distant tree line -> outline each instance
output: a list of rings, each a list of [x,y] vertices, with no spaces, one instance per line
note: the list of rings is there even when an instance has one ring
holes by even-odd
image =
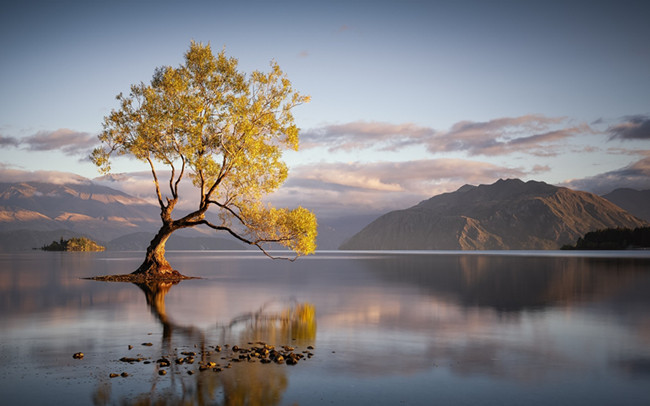
[[[589,232],[581,238],[579,238],[575,246],[567,245],[563,246],[562,249],[588,250],[618,250],[640,248],[650,248],[650,227],[640,227],[635,229],[619,228],[612,228]]]
[[[68,240],[65,240],[61,237],[59,241],[54,241],[50,244],[41,248],[42,250],[47,251],[104,251],[105,247],[99,245],[94,241],[84,237],[76,238],[72,238]]]

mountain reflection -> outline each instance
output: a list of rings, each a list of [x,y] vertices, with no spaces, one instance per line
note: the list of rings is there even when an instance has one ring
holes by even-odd
[[[164,282],[149,282],[136,285],[144,292],[148,308],[162,326],[162,344],[160,358],[170,359],[169,373],[161,376],[145,369],[164,369],[151,364],[140,373],[153,376],[148,390],[136,395],[131,394],[111,393],[110,381],[102,380],[95,390],[93,398],[95,404],[156,405],[195,404],[245,405],[274,405],[280,403],[288,382],[284,365],[264,365],[258,361],[230,362],[239,355],[224,341],[208,343],[208,332],[193,326],[185,326],[175,322],[166,314],[165,297],[176,283]],[[308,303],[293,303],[289,305],[268,304],[257,311],[239,316],[227,323],[216,324],[216,332],[221,340],[232,339],[231,343],[244,348],[253,344],[270,343],[300,345],[308,346],[314,343],[316,336],[316,320],[315,307]],[[176,361],[191,350],[196,354],[196,365],[181,365]],[[210,368],[200,372],[198,366],[213,363],[219,367],[219,373]]]
[[[356,294],[347,299],[339,313],[321,316],[321,330],[354,329],[356,341],[347,342],[345,356],[336,363],[326,365],[333,372],[343,370],[358,376],[375,377],[396,374],[415,374],[443,368],[457,376],[484,376],[516,382],[534,382],[557,375],[600,370],[605,366],[641,375],[647,360],[625,354],[625,358],[609,347],[613,342],[625,348],[626,353],[635,354],[634,344],[620,344],[631,337],[645,345],[649,344],[647,307],[649,302],[650,278],[647,259],[563,257],[527,257],[474,254],[468,255],[399,255],[384,254],[381,258],[359,258],[359,262],[367,273],[378,279],[354,290]],[[589,339],[590,347],[581,347]]]
[[[518,312],[526,310],[540,310],[552,306],[601,300],[645,300],[645,293],[632,284],[641,273],[647,273],[647,261],[634,259],[563,257],[541,257],[500,255],[456,255],[438,256],[390,256],[381,261],[367,261],[366,266],[372,273],[394,284],[414,285],[434,296],[448,299],[464,307],[481,307],[494,309],[500,312]]]

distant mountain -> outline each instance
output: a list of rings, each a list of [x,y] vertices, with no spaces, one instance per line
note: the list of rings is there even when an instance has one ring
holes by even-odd
[[[159,216],[159,208],[115,189],[95,184],[89,180],[85,183],[60,185],[48,183],[31,182],[13,183],[0,183],[0,251],[32,250],[62,239],[85,237],[98,241],[109,250],[145,250],[161,223]],[[245,249],[244,244],[225,238],[192,236],[190,231],[175,233],[168,242],[167,248],[172,250],[235,249]]]
[[[62,239],[67,240],[73,238],[92,238],[87,235],[81,234],[65,229],[44,231],[40,230],[16,230],[0,232],[0,252],[19,251],[24,251],[37,249]],[[177,235],[172,235],[166,245],[167,250],[237,250],[248,249],[249,247],[232,239],[213,237],[192,237]],[[154,235],[154,232],[136,232],[108,241],[96,241],[101,245],[105,247],[107,251],[145,251]]]
[[[375,214],[366,214],[345,216],[337,218],[318,218],[318,227],[317,250],[337,250],[341,244],[359,231],[381,214]]]
[[[518,179],[500,180],[493,184],[476,186],[466,185],[454,192],[437,195],[408,209],[389,212],[374,221],[339,247],[347,250],[372,249],[404,249],[421,250],[426,249],[463,250],[508,249],[558,249],[565,244],[572,244],[588,231],[619,227],[633,228],[649,225],[646,221],[637,218],[605,199],[590,193],[576,191],[535,181],[524,182]]]
[[[650,190],[644,190],[640,191],[627,188],[620,188],[602,196],[604,198],[620,207],[637,217],[646,221],[650,221]]]
[[[8,183],[0,183],[0,231],[21,230],[35,230],[48,231],[66,229],[79,234],[90,235],[95,239],[106,241],[128,233],[145,230],[155,231],[159,226],[158,210],[155,206],[116,190],[88,182],[87,183],[62,185],[36,182]]]
[[[12,251],[31,250],[61,239],[85,237],[97,241],[109,251],[124,250],[145,250],[161,223],[159,215],[160,209],[156,206],[117,190],[95,184],[90,179],[82,183],[67,184],[63,185],[39,182],[0,183],[0,251]],[[206,228],[181,230],[172,235],[166,247],[171,250],[222,250],[245,249],[250,247],[232,239],[226,234],[220,234],[223,238],[217,237],[213,231]],[[346,228],[348,237],[360,229],[367,221],[351,232]],[[342,231],[329,230],[329,235],[341,234]],[[336,249],[342,238],[335,244],[330,244]]]

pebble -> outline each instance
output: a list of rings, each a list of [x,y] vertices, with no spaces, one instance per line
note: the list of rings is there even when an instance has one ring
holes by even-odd
[[[84,355],[84,353],[82,352],[76,352],[78,353],[74,353],[73,356],[74,359],[83,359]]]
[[[137,358],[127,357],[123,357],[119,359],[119,361],[131,363],[139,362],[143,361],[144,358]]]
[[[225,356],[220,359],[229,360],[227,365],[223,367],[214,362],[208,361],[199,361],[199,366],[198,371],[204,371],[211,369],[215,372],[220,372],[224,369],[231,368],[233,363],[237,363],[243,361],[254,362],[258,361],[263,364],[276,363],[276,364],[297,365],[299,361],[303,359],[312,358],[315,354],[311,351],[316,348],[310,344],[305,351],[296,352],[294,347],[286,345],[281,346],[277,351],[274,346],[261,341],[254,343],[248,343],[251,347],[243,348],[233,344],[232,348],[229,344],[210,346],[217,352],[221,352],[223,349],[232,351],[231,356]],[[196,351],[184,351],[180,352],[184,357],[171,358],[178,365],[185,364],[193,364],[197,355]],[[137,357],[122,357],[119,361],[131,363],[144,361],[145,365],[154,362],[146,360],[139,353]],[[158,368],[164,368],[171,366],[171,362],[167,357],[162,357],[156,361]],[[108,374],[111,379],[119,376],[126,377],[130,375],[126,372],[122,372],[121,374],[113,373]],[[72,356],[76,359],[82,359],[85,355],[79,351]],[[205,358],[211,355],[211,351],[200,351],[201,357]],[[158,369],[158,374],[162,376],[168,374],[166,369]],[[190,369],[186,371],[188,375],[192,375],[197,371]],[[145,342],[142,346],[153,346],[153,344]],[[128,349],[130,350],[134,347],[128,344]]]

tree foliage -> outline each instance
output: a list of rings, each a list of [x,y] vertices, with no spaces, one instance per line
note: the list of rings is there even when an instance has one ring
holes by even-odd
[[[583,237],[579,238],[575,246],[566,246],[562,249],[595,250],[621,250],[631,248],[650,248],[650,227],[640,227],[635,229],[619,228],[612,228],[594,231],[586,233]]]
[[[72,238],[68,240],[64,240],[63,238],[60,238],[60,241],[54,241],[50,244],[46,246],[41,247],[42,250],[47,251],[104,251],[105,247],[101,246],[94,241],[84,237],[78,238]]]
[[[286,180],[288,169],[281,159],[284,149],[298,150],[299,130],[295,124],[291,109],[310,100],[295,90],[277,63],[271,62],[269,72],[254,71],[249,76],[238,70],[238,61],[225,55],[224,50],[214,55],[209,45],[192,42],[182,65],[176,68],[165,66],[156,69],[151,82],[133,85],[129,95],[118,94],[119,107],[106,116],[100,138],[103,145],[93,151],[92,160],[105,173],[110,172],[111,157],[125,155],[134,157],[150,167],[164,227],[172,232],[177,229],[202,225],[228,233],[246,243],[257,246],[265,252],[265,243],[279,243],[300,255],[312,253],[315,249],[316,219],[313,213],[301,207],[292,210],[275,208],[261,203],[262,197],[276,190]],[[172,219],[172,212],[179,199],[179,185],[186,176],[200,192],[196,210],[180,218]],[[209,211],[219,214],[206,217]],[[163,187],[161,176],[167,177]]]

